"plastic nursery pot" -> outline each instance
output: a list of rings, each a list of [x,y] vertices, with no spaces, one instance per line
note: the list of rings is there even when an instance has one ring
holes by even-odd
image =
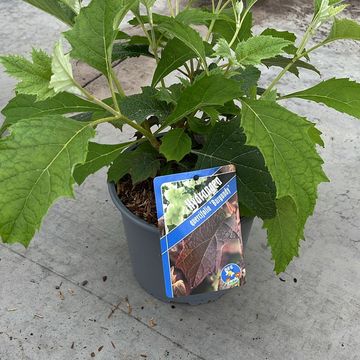
[[[170,299],[166,296],[163,275],[160,245],[160,234],[157,227],[148,223],[131,212],[121,201],[117,193],[115,183],[108,183],[109,192],[115,205],[121,213],[132,264],[133,272],[139,284],[151,295],[165,302],[184,303],[194,305],[201,304],[213,301],[219,298],[227,292],[233,290],[225,290],[214,292],[209,292]],[[244,248],[247,242],[254,218],[241,218],[242,236]]]

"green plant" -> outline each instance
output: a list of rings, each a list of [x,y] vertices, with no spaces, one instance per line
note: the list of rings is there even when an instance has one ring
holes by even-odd
[[[309,62],[309,55],[318,48],[339,39],[360,40],[360,25],[352,20],[336,18],[346,6],[337,0],[315,0],[314,15],[302,39],[298,42],[294,33],[267,28],[259,35],[253,35],[251,9],[256,1],[213,0],[211,10],[190,7],[192,0],[180,12],[178,0],[168,0],[170,16],[153,13],[154,0],[95,0],[84,8],[79,0],[28,0],[26,1],[57,17],[71,27],[63,34],[71,47],[71,52],[65,55],[60,41],[51,56],[40,50],[32,50],[32,61],[16,55],[2,56],[0,61],[10,75],[20,80],[16,87],[16,95],[2,111],[5,117],[0,144],[0,234],[4,242],[28,245],[51,204],[60,196],[73,196],[73,182],[81,184],[87,176],[110,164],[109,180],[117,181],[129,173],[135,184],[158,174],[233,163],[237,166],[240,208],[243,215],[255,215],[263,218],[277,273],[283,271],[291,260],[296,255],[307,218],[313,213],[319,183],[328,180],[322,169],[323,162],[315,148],[324,145],[314,124],[279,104],[283,99],[296,98],[318,102],[360,119],[360,85],[348,79],[328,79],[311,88],[290,94],[279,94],[277,87],[279,80],[287,73],[298,75],[301,67],[317,74],[318,70]],[[138,94],[127,97],[112,67],[113,62],[136,56],[149,56],[157,63],[152,81]],[[81,86],[73,77],[70,58],[81,60],[102,73],[107,79],[112,96],[108,99],[99,99]],[[134,142],[110,145],[91,142],[97,127],[107,122],[120,129],[125,125],[131,126],[136,134]],[[281,67],[281,71],[265,89],[257,86],[264,65]],[[143,30],[144,36],[131,36],[118,28],[130,12],[133,16],[129,23]],[[309,47],[309,42],[321,26],[329,21],[333,22],[331,30],[324,40]],[[174,83],[165,80],[169,74],[178,74]],[[192,25],[200,25],[205,31],[203,37]],[[130,144],[138,147],[132,152],[123,152]]]

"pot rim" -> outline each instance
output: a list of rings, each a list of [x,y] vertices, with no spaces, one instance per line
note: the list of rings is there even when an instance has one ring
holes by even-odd
[[[122,202],[117,193],[116,186],[117,185],[113,182],[108,182],[108,187],[111,198],[113,202],[118,209],[121,213],[129,218],[139,226],[147,230],[148,231],[155,232],[159,234],[159,230],[157,226],[153,224],[150,224],[143,219],[136,215],[127,208]],[[249,217],[241,216],[240,221],[241,219],[241,223],[245,223],[249,221],[253,221],[255,217]]]
[[[117,185],[113,182],[108,182],[108,187],[110,195],[115,205],[122,214],[130,218],[131,218],[131,220],[135,222],[140,226],[148,231],[159,233],[158,227],[153,224],[150,224],[143,219],[131,212],[122,202],[117,193],[116,186]]]

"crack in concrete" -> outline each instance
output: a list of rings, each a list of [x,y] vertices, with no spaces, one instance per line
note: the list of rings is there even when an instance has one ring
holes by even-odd
[[[114,312],[117,310],[121,311],[122,313],[135,320],[160,336],[169,341],[180,349],[185,351],[194,356],[200,360],[207,360],[207,359],[199,355],[188,349],[179,343],[170,338],[141,320],[135,316],[131,315],[128,311],[117,307],[117,304],[114,304],[107,300],[90,290],[78,284],[78,283],[62,274],[42,264],[37,261],[32,259],[17,251],[0,243],[0,246],[5,249],[42,268],[54,274],[71,283],[78,288],[86,292],[95,297],[99,300],[108,305],[112,308],[116,308]]]

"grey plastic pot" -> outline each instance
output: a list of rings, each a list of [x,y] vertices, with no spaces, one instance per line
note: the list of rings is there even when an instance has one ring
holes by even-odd
[[[129,211],[118,197],[115,184],[113,183],[108,183],[109,192],[114,203],[121,213],[129,250],[133,270],[135,277],[141,286],[151,295],[165,302],[184,303],[195,305],[201,304],[213,301],[219,298],[227,292],[233,290],[226,290],[214,292],[210,292],[171,299],[166,296],[163,276],[160,245],[160,234],[156,226],[149,224]],[[246,245],[254,218],[241,218],[242,236],[244,246]]]

